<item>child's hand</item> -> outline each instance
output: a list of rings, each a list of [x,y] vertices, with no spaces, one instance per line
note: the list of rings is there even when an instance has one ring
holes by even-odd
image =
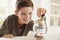
[[[2,37],[6,38],[11,38],[15,37],[11,34],[7,34]]]
[[[46,13],[46,9],[42,8],[38,8],[37,11],[37,16],[40,17],[45,15]]]

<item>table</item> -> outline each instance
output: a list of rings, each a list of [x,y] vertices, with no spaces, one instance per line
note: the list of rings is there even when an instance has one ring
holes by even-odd
[[[35,38],[30,36],[20,36],[22,37],[18,37],[10,38],[2,38],[1,36],[0,40],[35,40]]]
[[[34,40],[36,39],[32,36],[18,36],[20,37],[8,38],[0,38],[0,40]],[[58,34],[49,34],[47,35],[45,40],[60,40],[60,33]]]

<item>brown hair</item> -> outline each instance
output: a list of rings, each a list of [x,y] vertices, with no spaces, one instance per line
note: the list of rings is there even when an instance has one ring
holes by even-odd
[[[21,8],[26,7],[32,7],[33,10],[33,4],[31,0],[27,1],[29,0],[17,0],[16,3],[16,9],[18,12]]]

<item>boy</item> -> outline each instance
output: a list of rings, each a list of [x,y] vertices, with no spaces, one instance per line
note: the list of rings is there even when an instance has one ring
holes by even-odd
[[[28,32],[33,30],[33,24],[34,24],[31,18],[32,17],[33,5],[32,1],[26,1],[28,0],[24,1],[17,1],[16,3],[16,7],[15,14],[8,16],[8,17],[4,22],[0,29],[0,36],[2,36],[6,38],[11,38],[15,36],[25,36],[29,33]]]

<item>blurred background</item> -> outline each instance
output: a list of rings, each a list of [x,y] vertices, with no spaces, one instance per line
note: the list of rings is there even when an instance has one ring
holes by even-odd
[[[48,29],[48,33],[46,34],[60,34],[60,0],[32,0],[34,4],[34,8],[33,15],[32,19],[34,20],[37,19],[36,12],[37,14],[37,8],[41,7],[46,9],[47,10],[46,17],[46,21]],[[15,6],[15,4],[16,0],[0,0],[0,28],[1,26],[4,21],[9,15],[14,14]]]

